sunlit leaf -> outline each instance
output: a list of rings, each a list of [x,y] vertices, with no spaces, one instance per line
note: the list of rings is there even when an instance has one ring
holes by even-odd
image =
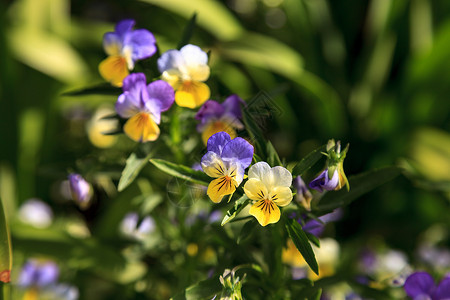
[[[189,1],[181,0],[140,0],[140,1],[156,5],[180,15],[186,18],[190,18],[195,13],[197,13],[197,24],[201,27],[215,35],[218,40],[231,40],[236,38],[242,33],[243,29],[237,20],[229,10],[228,8],[218,1],[202,0],[193,0]]]
[[[235,218],[244,207],[248,204],[249,200],[247,196],[245,195],[242,196],[242,197],[235,201],[234,206],[229,210],[227,212],[225,216],[222,221],[221,225],[223,226]]]
[[[143,153],[139,149],[133,153],[127,158],[126,165],[122,173],[118,186],[118,192],[122,191],[132,183],[143,167],[147,164],[149,160],[153,153],[147,153],[149,154]]]
[[[298,222],[293,219],[286,219],[286,227],[289,235],[294,243],[296,247],[302,255],[307,263],[310,267],[312,271],[318,275],[319,273],[318,265],[312,248],[310,244],[307,236],[303,230]]]
[[[221,55],[231,60],[250,65],[266,69],[282,75],[292,80],[296,80],[303,73],[303,60],[300,54],[288,46],[273,38],[256,33],[247,32],[234,41],[223,44],[219,50]]]
[[[211,178],[203,172],[194,170],[192,168],[182,165],[175,164],[161,159],[151,159],[150,162],[162,171],[170,175],[187,181],[206,186],[208,186]]]
[[[342,207],[347,205],[362,195],[371,191],[376,188],[400,175],[402,169],[397,167],[384,167],[386,168],[377,169],[353,176],[348,177],[351,188],[349,192],[344,188],[338,191],[331,191],[326,193],[321,199],[316,208],[317,211],[322,212],[326,212],[331,211],[339,207]]]

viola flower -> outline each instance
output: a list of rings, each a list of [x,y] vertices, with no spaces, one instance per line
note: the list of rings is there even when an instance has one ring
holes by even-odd
[[[349,147],[348,143],[345,149],[341,153],[341,146],[340,141],[335,142],[333,139],[328,142],[326,156],[328,157],[327,161],[327,165],[326,169],[319,174],[320,175],[310,182],[309,187],[315,189],[320,192],[322,192],[325,190],[331,191],[332,190],[339,190],[345,185],[347,186],[347,190],[349,190],[349,184],[343,169],[343,162],[346,156]]]
[[[178,50],[169,50],[162,55],[158,60],[158,68],[162,75],[162,79],[169,83],[176,90],[175,101],[181,107],[195,108],[203,104],[210,96],[210,88],[204,83],[208,78],[210,74],[210,69],[208,65],[208,55],[197,46],[189,44]]]
[[[244,186],[245,194],[252,200],[256,201],[250,209],[249,213],[255,217],[262,226],[266,226],[267,224],[279,222],[280,217],[280,210],[278,206],[283,207],[288,205],[292,200],[293,196],[290,187],[292,183],[292,174],[286,169],[284,167],[278,166],[272,168],[265,162],[258,162],[249,169],[248,176],[248,180]]]
[[[418,300],[441,300],[450,299],[450,276],[443,278],[440,283],[436,286],[432,277],[429,273],[421,271],[423,272],[416,272],[410,275],[406,280],[404,284],[404,289],[406,293],[411,299]]]
[[[312,195],[311,193],[302,179],[301,176],[297,176],[294,181],[293,184],[294,188],[297,189],[296,200],[308,211],[312,210],[311,209],[311,205]]]
[[[202,105],[195,117],[200,122],[197,126],[198,132],[202,133],[202,139],[206,145],[208,138],[218,132],[224,131],[228,133],[232,139],[237,136],[236,129],[243,129],[243,125],[241,121],[242,115],[240,104],[246,103],[241,98],[236,95],[231,95],[221,104],[213,100],[209,100]]]
[[[87,207],[90,203],[90,201],[92,197],[92,192],[90,184],[79,174],[73,173],[68,176],[70,190],[72,197],[75,202],[82,207]]]
[[[134,69],[135,62],[152,56],[156,51],[156,41],[152,33],[145,29],[132,30],[136,22],[130,18],[119,22],[115,27],[115,31],[106,33],[103,38],[103,46],[108,57],[99,64],[99,71],[102,77],[113,85],[121,88],[123,79],[129,75],[129,70]]]
[[[159,137],[160,131],[157,124],[160,124],[161,112],[166,111],[170,108],[174,101],[174,92],[171,86],[162,80],[158,80],[146,85],[146,76],[142,73],[133,73],[126,77],[123,82],[123,92],[119,97],[115,107],[118,114],[123,118],[129,118],[123,128],[126,135],[135,141],[140,142],[154,141]]]
[[[251,163],[253,157],[254,147],[242,138],[239,137],[232,139],[228,133],[224,132],[219,132],[210,137],[207,143],[207,148],[208,152],[202,157],[201,164],[204,171],[207,175],[216,179],[212,180],[208,187],[207,194],[214,203],[219,203],[223,196],[233,194],[242,181],[244,176],[244,171]]]
[[[25,264],[22,269],[19,276],[18,281],[18,285],[22,287],[43,287],[51,285],[57,282],[59,275],[59,268],[55,262],[49,261],[40,261],[33,259],[29,259]]]

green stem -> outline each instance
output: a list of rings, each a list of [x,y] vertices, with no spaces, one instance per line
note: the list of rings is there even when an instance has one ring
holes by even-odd
[[[182,111],[182,108],[176,105],[172,115],[170,126],[171,145],[171,149],[175,157],[177,163],[183,163],[184,157],[181,147],[182,135],[181,130],[180,119],[180,115]]]

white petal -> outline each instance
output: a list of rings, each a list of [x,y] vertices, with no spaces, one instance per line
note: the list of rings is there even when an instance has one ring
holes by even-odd
[[[194,45],[188,44],[180,49],[180,53],[184,60],[187,66],[203,65],[207,65],[208,61],[208,57],[206,53],[199,47]]]
[[[270,167],[266,162],[259,162],[250,167],[248,174],[248,178],[250,179],[254,178],[262,181],[262,177],[263,178],[265,174],[269,172],[271,168]]]

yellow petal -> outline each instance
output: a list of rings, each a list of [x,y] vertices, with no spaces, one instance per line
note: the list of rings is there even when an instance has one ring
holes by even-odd
[[[214,178],[218,178],[224,176],[226,171],[227,171],[222,160],[219,155],[211,151],[206,154],[202,160],[202,168],[207,175]]]
[[[124,78],[129,75],[126,59],[121,56],[110,56],[102,61],[99,66],[99,71],[102,77],[113,85],[119,87],[121,87]]]
[[[255,200],[260,200],[264,199],[268,197],[268,192],[266,188],[261,181],[257,179],[251,178],[245,183],[244,187],[244,191],[245,193],[250,199]]]
[[[254,216],[257,219],[261,226],[265,226],[269,224],[278,222],[280,218],[280,210],[276,204],[269,200],[261,200],[252,205],[252,206],[249,211],[249,214]]]
[[[135,141],[140,142],[155,141],[158,137],[160,132],[159,128],[156,123],[152,120],[150,115],[147,113],[138,113],[127,121],[124,126],[124,131],[129,137]]]
[[[219,121],[214,121],[216,122],[211,122],[202,133],[202,139],[205,145],[207,145],[207,142],[210,137],[214,134],[220,132],[225,132],[229,134],[232,140],[233,139],[238,136],[237,135],[236,131],[229,124]]]
[[[271,200],[278,206],[279,206],[283,207],[287,205],[292,201],[293,197],[291,189],[288,187],[276,187],[271,190]]]
[[[213,202],[218,203],[220,202],[223,196],[233,194],[236,189],[236,182],[231,177],[227,176],[223,176],[221,177],[216,179],[212,181],[211,182],[208,187],[207,194]]]
[[[181,84],[182,83],[181,78],[181,74],[179,70],[175,69],[171,69],[163,72],[161,78],[163,80],[170,84],[174,89],[175,90],[177,90]]]
[[[202,81],[202,82],[207,80],[210,74],[210,69],[208,65],[198,65],[194,66],[189,66],[188,68],[188,72],[191,79],[195,81]]]
[[[209,99],[210,95],[210,90],[208,86],[202,82],[194,81],[186,81],[177,89],[175,96],[175,101],[178,105],[182,107],[195,108],[203,104],[207,100]]]

